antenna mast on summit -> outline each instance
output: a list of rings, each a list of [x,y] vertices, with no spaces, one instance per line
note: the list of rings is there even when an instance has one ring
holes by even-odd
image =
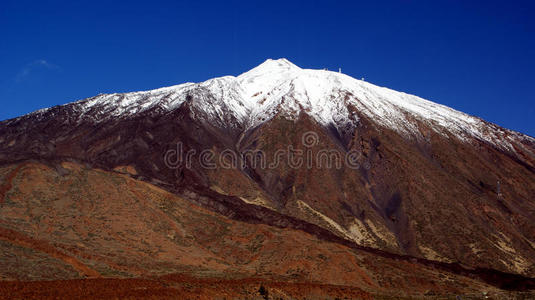
[[[342,73],[341,68],[339,68],[339,73]]]

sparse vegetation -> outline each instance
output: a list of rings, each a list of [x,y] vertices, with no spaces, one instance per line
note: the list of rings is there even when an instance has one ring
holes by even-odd
[[[261,296],[263,296],[263,298],[267,300],[269,296],[269,293],[267,289],[262,285],[261,285],[258,291]]]

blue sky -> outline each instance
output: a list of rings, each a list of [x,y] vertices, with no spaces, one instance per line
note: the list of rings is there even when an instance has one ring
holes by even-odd
[[[528,1],[361,1],[152,1],[126,1],[122,3],[109,1],[4,1],[0,2],[0,119],[7,119],[39,109],[104,93],[145,90],[192,81],[196,82],[223,75],[237,75],[259,64],[268,58],[284,57],[301,67],[339,69],[356,78],[364,77],[371,83],[414,94],[485,119],[503,126],[535,136],[535,5]]]

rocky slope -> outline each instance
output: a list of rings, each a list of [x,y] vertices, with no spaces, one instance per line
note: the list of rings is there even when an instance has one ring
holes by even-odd
[[[47,109],[0,123],[0,164],[11,167],[29,160],[58,168],[67,162],[114,174],[122,174],[155,186],[230,219],[263,226],[287,227],[312,234],[321,240],[345,246],[353,245],[445,264],[461,264],[470,268],[485,268],[535,278],[535,139],[429,101],[351,78],[343,74],[321,70],[304,70],[282,59],[268,61],[237,77],[230,76],[143,92],[103,95]],[[0,193],[4,198],[13,189],[9,182],[13,175],[7,171]],[[69,213],[56,218],[67,218]]]
[[[33,281],[91,278],[123,278],[140,277],[167,283],[175,278],[195,282],[194,277],[225,280],[246,280],[242,283],[250,287],[246,290],[253,294],[263,282],[280,282],[297,283],[313,286],[321,283],[339,295],[345,295],[339,287],[347,286],[347,296],[353,293],[360,298],[370,294],[393,295],[435,294],[446,295],[479,293],[483,291],[501,293],[491,282],[485,283],[477,273],[461,274],[397,257],[389,257],[327,241],[295,229],[245,223],[228,219],[154,186],[122,174],[95,169],[69,162],[53,166],[30,162],[0,168],[0,175],[10,187],[3,198],[0,222],[1,279]]]

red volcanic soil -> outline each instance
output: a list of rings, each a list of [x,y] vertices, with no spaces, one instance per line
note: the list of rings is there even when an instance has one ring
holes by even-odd
[[[367,249],[325,234],[319,228],[311,228],[308,233],[298,228],[308,228],[298,221],[264,210],[257,211],[272,219],[275,226],[237,221],[212,212],[153,185],[121,174],[65,162],[55,166],[34,162],[26,162],[0,168],[1,186],[9,186],[1,203],[0,226],[0,296],[6,298],[24,299],[39,298],[144,298],[206,299],[264,299],[259,292],[262,285],[272,299],[345,299],[359,299],[379,295],[390,297],[420,297],[424,296],[453,297],[457,295],[482,295],[483,291],[502,296],[501,283],[507,274],[488,273],[492,278],[484,277],[485,270],[473,271],[460,267]],[[515,278],[513,282],[532,284],[527,278]]]
[[[40,252],[45,253],[50,256],[57,259],[62,261],[70,265],[79,272],[80,276],[91,277],[99,277],[100,274],[96,271],[87,266],[74,257],[66,254],[60,251],[48,243],[44,241],[37,240],[16,231],[0,227],[0,239],[11,243],[15,245],[36,250]]]
[[[346,286],[327,285],[314,283],[302,283],[278,282],[255,279],[231,280],[194,278],[182,275],[170,275],[163,277],[148,279],[93,279],[27,282],[0,282],[0,299],[55,299],[59,298],[80,299],[181,299],[298,299],[306,295],[306,299],[373,299],[370,294],[354,287]]]

